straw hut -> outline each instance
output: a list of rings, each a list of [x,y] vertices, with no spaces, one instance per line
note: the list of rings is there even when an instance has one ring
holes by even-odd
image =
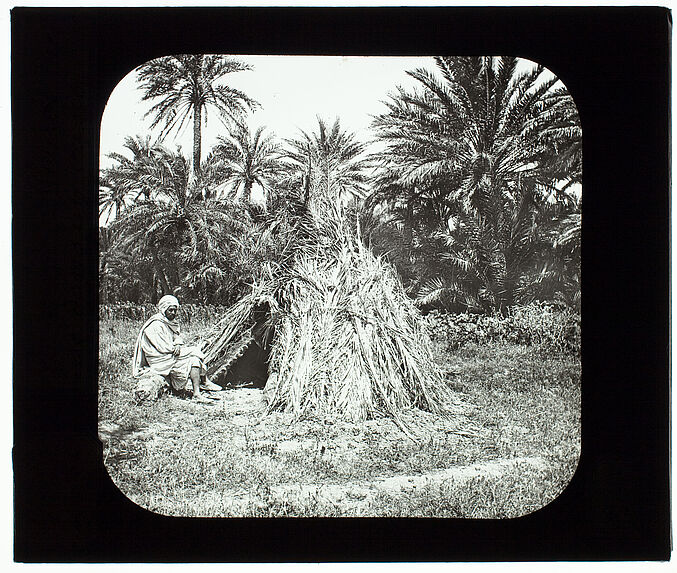
[[[312,413],[330,413],[352,420],[361,420],[377,415],[398,416],[401,411],[414,407],[438,413],[443,412],[446,395],[446,388],[432,357],[427,336],[420,322],[418,311],[406,295],[397,277],[390,267],[363,246],[351,251],[345,247],[320,257],[304,256],[298,259],[283,283],[258,285],[229,310],[206,345],[206,357],[209,375],[222,383],[249,355],[250,367],[256,370],[256,360],[266,360],[268,374],[264,389],[268,411],[277,410],[291,412],[300,417]]]
[[[251,292],[231,308],[204,345],[209,374],[218,381],[234,369],[247,349],[255,345],[263,349],[268,373],[264,392],[268,411],[278,410],[292,413],[297,417],[313,414],[329,414],[356,421],[379,415],[392,416],[397,422],[401,412],[412,407],[443,414],[448,391],[431,353],[430,343],[418,310],[407,296],[396,272],[385,260],[374,255],[360,240],[359,227],[349,223],[340,186],[334,184],[326,169],[313,168],[309,160],[301,195],[305,213],[301,222],[303,237],[286,265],[252,288]]]
[[[300,254],[282,278],[257,285],[228,311],[204,345],[209,375],[218,382],[227,382],[237,368],[253,371],[267,370],[264,393],[268,411],[278,410],[292,413],[298,417],[313,414],[331,414],[355,421],[386,414],[397,419],[401,411],[414,407],[442,414],[447,396],[447,389],[431,354],[430,343],[418,310],[407,296],[394,270],[357,241],[342,240],[329,247],[323,246],[310,253]]]

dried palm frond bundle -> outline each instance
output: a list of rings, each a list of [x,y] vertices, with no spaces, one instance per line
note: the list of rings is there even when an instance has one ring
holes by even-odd
[[[448,393],[430,352],[430,342],[421,326],[419,312],[406,294],[395,272],[384,262],[358,243],[351,247],[347,241],[340,249],[325,251],[324,256],[303,256],[298,259],[285,284],[280,286],[279,303],[283,311],[278,322],[270,358],[270,377],[265,391],[269,410],[284,410],[299,417],[311,413],[329,413],[356,421],[379,415],[393,416],[397,421],[400,412],[412,406],[442,414]]]

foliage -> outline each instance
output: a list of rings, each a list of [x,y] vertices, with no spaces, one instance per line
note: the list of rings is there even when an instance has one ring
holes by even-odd
[[[225,303],[242,294],[253,271],[247,244],[242,243],[242,236],[251,231],[251,218],[245,206],[229,201],[206,198],[216,194],[211,190],[219,184],[218,171],[208,168],[209,158],[198,177],[190,178],[189,162],[180,154],[167,152],[155,160],[154,171],[163,175],[156,179],[152,199],[134,204],[110,227],[116,237],[115,248],[118,257],[127,257],[140,266],[147,265],[153,278],[151,290],[146,297],[155,301],[161,294],[174,292],[181,287],[183,298]]]
[[[389,110],[374,119],[374,129],[387,148],[379,155],[381,169],[376,180],[377,189],[369,199],[369,206],[385,205],[381,224],[404,228],[403,247],[409,251],[413,266],[423,267],[420,282],[412,287],[427,304],[504,312],[510,306],[533,299],[532,275],[540,265],[546,236],[538,223],[556,206],[563,215],[573,202],[564,189],[580,179],[580,125],[572,99],[556,78],[539,67],[518,73],[516,58],[496,57],[436,58],[439,76],[421,68],[410,73],[422,89],[408,92],[400,88],[387,104]],[[439,267],[431,270],[429,260],[434,260]]]
[[[157,306],[149,303],[141,304],[137,304],[129,302],[117,302],[110,304],[100,304],[99,309],[99,320],[102,321],[132,320],[141,323],[157,312]],[[203,323],[211,323],[218,322],[226,310],[227,306],[219,305],[185,303],[181,302],[177,316],[179,321],[183,324],[190,326],[192,322]]]
[[[573,99],[564,86],[559,85],[544,96],[543,101],[536,104],[539,114],[532,122],[530,128],[536,130],[537,141],[535,152],[536,159],[545,169],[549,170],[549,175],[552,180],[560,182],[558,189],[560,194],[571,186],[582,182],[582,132],[579,114]]]
[[[133,262],[128,254],[119,251],[116,247],[116,233],[109,227],[99,227],[99,269],[98,276],[99,280],[100,302],[104,304],[123,300],[137,303],[143,300],[143,291],[153,290],[153,274],[149,270],[149,265],[144,261]]]
[[[331,127],[318,117],[318,130],[309,134],[302,131],[300,137],[286,141],[287,149],[285,156],[287,167],[287,176],[303,189],[304,200],[314,210],[316,215],[320,215],[326,207],[334,208],[345,205],[357,199],[362,198],[367,194],[367,173],[370,167],[370,161],[364,156],[365,146],[355,140],[354,135],[343,130],[337,118]]]
[[[188,160],[179,153],[157,147],[158,152],[127,161],[122,168],[114,170],[120,181],[122,172],[131,182],[143,182],[144,193],[131,203],[110,226],[102,228],[100,246],[102,300],[111,302],[125,300],[138,302],[155,300],[163,294],[181,288],[181,299],[225,304],[242,296],[253,281],[288,263],[294,250],[303,247],[304,239],[313,228],[309,225],[297,193],[270,193],[268,209],[243,201],[229,199],[222,196],[232,173],[224,163],[222,148],[209,154],[197,176],[191,176]],[[273,161],[268,157],[264,177],[273,176]]]
[[[248,203],[251,199],[252,189],[255,184],[259,186],[267,197],[271,192],[274,179],[280,170],[279,147],[274,141],[272,135],[264,136],[264,127],[259,127],[253,135],[247,126],[242,123],[236,123],[235,128],[231,129],[227,137],[220,136],[213,152],[223,163],[225,174],[224,180],[228,186],[227,197],[235,199],[240,193],[242,199]]]
[[[158,143],[151,142],[150,136],[126,137],[124,146],[132,155],[131,159],[122,153],[109,153],[109,158],[114,160],[115,164],[111,167],[102,169],[100,176],[99,215],[109,222],[115,219],[130,204],[142,200],[149,201],[163,185],[167,176],[166,168],[169,151]]]
[[[577,204],[571,213],[564,209],[561,215],[555,216],[548,222],[540,222],[542,234],[545,238],[544,247],[540,253],[536,271],[529,276],[530,281],[528,285],[529,291],[536,300],[553,300],[562,302],[579,313],[581,308],[581,284],[580,280],[581,258],[581,215],[580,204]]]
[[[497,341],[536,346],[547,352],[557,352],[571,354],[580,356],[581,346],[581,336],[580,315],[564,305],[556,305],[534,302],[528,305],[512,307],[506,316],[462,313],[455,314],[432,311],[426,315],[425,320],[431,337],[445,344],[448,349],[457,349],[469,344],[486,344]]]
[[[318,117],[317,129],[279,144],[261,128],[252,133],[243,118],[256,104],[249,97],[220,84],[227,74],[249,68],[228,56],[182,55],[156,59],[139,68],[138,82],[153,104],[148,113],[164,137],[193,118],[197,145],[202,115],[211,106],[229,128],[201,164],[199,146],[194,147],[193,163],[146,137],[126,138],[127,154],[111,154],[115,166],[102,170],[100,181],[100,216],[111,224],[111,240],[100,248],[102,300],[153,300],[180,287],[185,300],[222,303],[238,299],[256,280],[288,270],[297,256],[317,253],[345,234],[356,235],[375,255],[386,257],[396,268],[408,293],[424,311],[431,308],[490,313],[534,301],[559,301],[580,309],[580,202],[571,187],[581,184],[581,131],[577,112],[570,95],[557,79],[539,66],[520,73],[516,58],[436,58],[437,71],[417,70],[410,72],[420,87],[409,91],[398,89],[387,104],[389,110],[374,119],[376,139],[385,150],[374,158],[366,154],[367,147],[342,128],[338,119],[331,125]],[[250,203],[252,189],[258,186],[265,192],[266,208]]]
[[[138,68],[138,82],[144,91],[143,100],[157,100],[145,115],[153,117],[151,127],[162,126],[161,139],[173,130],[180,131],[186,121],[193,119],[193,166],[196,174],[201,165],[201,133],[203,112],[206,123],[209,107],[215,108],[219,119],[240,120],[244,117],[246,111],[258,105],[255,101],[240,91],[219,83],[227,74],[249,70],[249,66],[232,57],[221,55],[181,55],[163,57],[149,61]]]

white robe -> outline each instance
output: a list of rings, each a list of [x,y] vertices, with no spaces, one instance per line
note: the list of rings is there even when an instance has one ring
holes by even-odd
[[[137,378],[143,375],[149,370],[154,373],[169,377],[173,387],[177,390],[184,389],[189,379],[189,374],[192,367],[199,367],[201,376],[205,374],[204,355],[199,348],[192,346],[184,346],[184,341],[180,334],[178,326],[159,313],[154,315],[143,325],[136,342],[133,364],[133,376]],[[181,345],[180,354],[177,358],[173,353],[177,344]]]

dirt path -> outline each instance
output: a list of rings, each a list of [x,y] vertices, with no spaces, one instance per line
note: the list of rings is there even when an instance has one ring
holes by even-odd
[[[494,460],[489,462],[467,465],[461,465],[423,474],[387,476],[374,476],[370,481],[356,481],[339,484],[308,483],[304,484],[295,483],[283,484],[271,488],[274,495],[282,499],[289,494],[297,496],[318,496],[323,500],[342,507],[353,506],[366,506],[380,492],[394,494],[429,486],[438,486],[448,481],[463,482],[479,476],[498,477],[521,464],[526,464],[536,469],[545,469],[548,463],[541,457],[521,457],[521,458]],[[233,423],[237,425],[245,425],[251,422],[252,415],[257,416],[261,414],[264,406],[261,390],[241,388],[227,392],[224,407],[233,408]],[[451,426],[447,423],[434,429],[461,436],[479,436],[482,430],[472,426],[468,419],[474,407],[458,399],[453,404],[455,423]],[[289,452],[315,448],[324,446],[313,440],[293,438],[288,440],[281,436],[275,447],[281,452]],[[360,447],[357,443],[348,439],[340,439],[326,445],[332,449],[332,454],[351,448]],[[394,426],[390,420],[369,420],[366,426]],[[420,419],[416,421],[420,428],[422,423]],[[433,425],[432,415],[428,421]]]
[[[355,509],[360,506],[367,507],[372,500],[381,492],[394,495],[418,488],[433,486],[438,486],[447,481],[463,482],[476,477],[498,477],[502,474],[522,464],[527,464],[539,469],[543,469],[547,466],[542,458],[518,458],[510,460],[500,460],[494,462],[455,467],[435,472],[415,475],[403,475],[391,477],[375,477],[372,481],[337,484],[286,484],[274,487],[273,491],[280,499],[289,494],[302,497],[311,497],[316,496],[325,501],[341,507]]]
[[[228,423],[244,431],[251,432],[251,439],[258,439],[260,444],[268,443],[280,454],[300,452],[313,455],[333,456],[349,455],[356,456],[364,445],[360,441],[364,431],[378,434],[381,439],[401,441],[406,438],[390,419],[369,420],[361,425],[360,435],[355,435],[358,425],[325,419],[324,424],[337,424],[331,437],[318,441],[317,436],[304,434],[306,423],[288,424],[283,415],[262,417],[265,406],[262,390],[251,388],[235,388],[220,393],[222,400],[209,410],[220,409],[228,414]],[[271,486],[270,496],[279,500],[291,498],[318,499],[359,515],[381,492],[391,495],[409,492],[417,488],[434,487],[450,482],[461,483],[476,477],[498,477],[524,463],[535,469],[543,469],[548,466],[542,457],[523,457],[511,459],[502,459],[468,465],[460,465],[426,473],[409,475],[376,476],[366,481],[350,481],[342,483],[288,483]],[[451,404],[454,411],[453,419],[441,422],[438,417],[424,413],[418,413],[416,420],[408,419],[423,432],[453,434],[456,439],[461,441],[469,437],[479,437],[483,431],[473,426],[471,420],[473,406],[458,399]],[[249,492],[239,489],[229,493],[235,506],[248,504],[251,498]]]

